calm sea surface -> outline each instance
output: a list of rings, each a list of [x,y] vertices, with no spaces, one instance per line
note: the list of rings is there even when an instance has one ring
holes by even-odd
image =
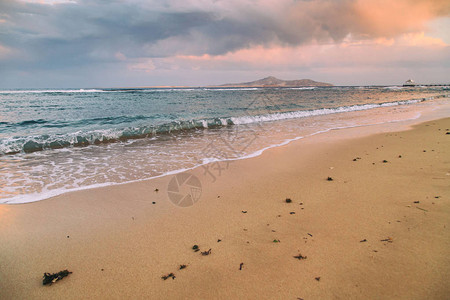
[[[20,203],[40,200],[69,191],[146,179],[191,168],[209,162],[215,162],[215,167],[208,170],[208,175],[212,181],[217,180],[232,160],[259,155],[263,150],[330,129],[366,125],[418,117],[411,107],[428,103],[449,95],[449,89],[440,87],[325,87],[321,88],[242,88],[140,89],[22,90],[0,90],[0,203]]]

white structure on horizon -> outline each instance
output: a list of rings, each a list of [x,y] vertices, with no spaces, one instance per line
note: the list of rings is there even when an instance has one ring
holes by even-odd
[[[415,80],[409,79],[402,85],[405,86],[414,86],[417,84],[413,81]]]

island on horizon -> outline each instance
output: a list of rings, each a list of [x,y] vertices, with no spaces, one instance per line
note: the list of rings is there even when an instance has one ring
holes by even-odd
[[[273,76],[268,77],[255,81],[240,83],[231,83],[219,85],[214,85],[214,87],[320,87],[333,86],[333,84],[315,81],[310,79],[292,80],[285,80],[279,79]]]

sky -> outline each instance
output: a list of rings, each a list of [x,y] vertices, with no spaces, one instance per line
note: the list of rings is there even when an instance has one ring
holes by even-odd
[[[65,88],[155,86],[200,86],[249,81],[271,76],[287,80],[308,78],[337,85],[397,85],[411,78],[420,83],[450,83],[450,0],[222,0],[0,0],[0,88]]]

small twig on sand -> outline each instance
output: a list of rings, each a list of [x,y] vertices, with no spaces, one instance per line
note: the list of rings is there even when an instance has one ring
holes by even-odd
[[[392,243],[393,241],[394,240],[390,237],[387,238],[379,241],[385,242],[389,242]]]
[[[428,210],[421,208],[416,206],[416,208],[426,212],[428,212]]]

